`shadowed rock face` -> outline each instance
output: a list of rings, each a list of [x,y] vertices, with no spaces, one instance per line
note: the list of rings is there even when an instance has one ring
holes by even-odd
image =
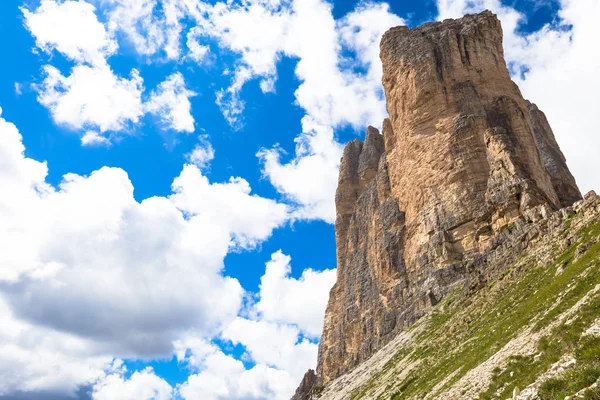
[[[535,139],[544,165],[551,178],[553,186],[558,196],[561,207],[566,207],[581,199],[581,194],[573,177],[566,164],[565,158],[556,141],[552,130],[543,112],[539,110],[536,104],[526,101],[529,111]]]
[[[310,369],[305,374],[301,383],[300,384],[291,400],[311,400],[312,396],[313,389],[316,385],[316,381],[317,379],[314,370]]]
[[[383,136],[373,127],[368,128],[364,143],[356,139],[346,146],[341,164],[336,200],[337,281],[331,291],[319,351],[316,383],[323,385],[363,362],[400,332],[412,324],[449,292],[464,285],[479,254],[494,245],[496,236],[524,215],[533,220],[582,198],[543,112],[523,98],[517,86],[511,79],[503,55],[501,26],[495,15],[487,11],[460,19],[426,24],[418,28],[394,27],[382,37],[380,55],[383,65],[383,81],[389,117],[383,123]]]
[[[397,200],[392,198],[383,146],[383,137],[375,128],[369,127],[364,144],[355,139],[346,146],[341,164],[338,188],[336,194],[337,215],[336,224],[336,238],[338,269],[337,282],[331,290],[319,354],[319,378],[326,382],[333,377],[338,376],[367,358],[397,333],[397,312],[402,309],[403,301],[402,291],[407,278],[403,255],[404,215],[399,209]]]

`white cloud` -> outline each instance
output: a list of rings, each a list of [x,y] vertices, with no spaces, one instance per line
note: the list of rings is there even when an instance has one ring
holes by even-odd
[[[123,371],[107,375],[94,385],[92,395],[93,400],[170,400],[174,391],[172,387],[163,379],[154,374],[153,368],[148,367],[141,371],[136,371],[127,378],[123,376]]]
[[[81,138],[81,144],[84,146],[109,146],[111,143],[109,139],[92,130],[85,133]]]
[[[291,29],[288,52],[300,57],[295,74],[303,81],[295,93],[298,104],[305,109],[307,114],[302,121],[303,132],[296,140],[296,157],[288,163],[281,163],[278,148],[262,151],[259,155],[264,164],[264,172],[279,191],[301,206],[296,215],[300,218],[318,218],[330,222],[335,220],[334,193],[337,183],[337,172],[343,148],[335,139],[334,129],[349,124],[360,130],[370,124],[379,124],[386,117],[385,104],[381,87],[381,69],[377,51],[379,38],[390,26],[402,24],[403,20],[389,13],[387,4],[365,4],[339,21],[334,21],[329,4],[314,0],[309,2],[294,2],[295,19]],[[354,62],[348,62],[342,57],[344,48],[354,53]],[[308,18],[315,21],[313,30],[307,31],[302,26]],[[367,70],[364,74],[356,73],[352,69],[360,65]]]
[[[184,76],[180,73],[174,73],[161,83],[156,90],[152,92],[149,100],[143,105],[146,111],[157,115],[165,127],[180,132],[194,132],[194,119],[191,113],[191,104],[189,98],[195,95],[195,93],[185,88]]]
[[[0,396],[9,395],[16,392],[41,392],[74,393],[80,385],[88,385],[96,382],[110,365],[112,357],[104,355],[95,354],[89,349],[93,347],[90,342],[67,333],[63,333],[30,324],[15,318],[8,305],[0,296],[0,377]]]
[[[210,47],[208,45],[204,45],[200,44],[199,39],[200,33],[201,31],[199,27],[194,27],[188,31],[186,44],[189,51],[188,56],[193,60],[198,63],[202,63],[207,57],[210,51]]]
[[[263,173],[277,189],[280,193],[297,205],[293,218],[304,219],[321,219],[330,223],[335,222],[335,210],[334,197],[337,184],[339,163],[343,149],[342,145],[335,140],[333,129],[312,122],[311,117],[303,117],[303,125],[308,132],[302,134],[296,138],[296,153],[294,158],[285,164],[281,162],[282,150],[278,147],[260,150],[257,155],[263,164]]]
[[[41,198],[34,192],[29,194],[33,209],[24,209],[18,204],[9,208],[13,217],[3,221],[2,240],[17,242],[7,255],[14,263],[4,264],[0,276],[14,281],[4,288],[5,295],[17,314],[38,324],[93,339],[107,350],[121,356],[144,356],[169,354],[172,341],[178,332],[190,328],[208,335],[215,332],[221,323],[235,316],[241,304],[242,290],[237,280],[220,276],[222,262],[233,240],[226,224],[222,224],[208,209],[201,215],[190,214],[188,219],[166,198],[154,197],[137,204],[133,198],[133,188],[123,170],[103,167],[89,176],[66,175],[59,191],[52,192]],[[14,229],[22,233],[21,240],[28,239],[27,243],[8,238]],[[244,243],[257,243],[258,239],[245,232],[249,236]],[[209,182],[200,182],[206,184],[203,193],[211,195]],[[30,247],[33,254],[20,253]]]
[[[462,0],[438,0],[440,18],[461,16],[464,12],[475,12],[488,8],[497,13],[503,25],[506,58],[513,73],[513,77],[527,99],[537,104],[546,114],[569,165],[583,192],[600,186],[600,179],[595,171],[600,170],[600,160],[596,155],[600,145],[595,116],[597,108],[596,94],[600,89],[600,82],[595,78],[600,67],[599,53],[589,50],[595,46],[595,39],[600,33],[597,21],[600,16],[600,3],[594,0],[561,0],[557,20],[535,32],[524,34],[518,31],[519,23],[526,23],[526,16],[496,0],[481,0],[469,2]]]
[[[152,55],[162,48],[170,59],[179,55],[180,12],[175,2],[165,2],[159,7],[157,1],[147,0],[126,1],[108,0],[100,3],[109,14],[109,33],[97,18],[95,7],[83,1],[64,1],[44,0],[34,13],[23,7],[26,25],[36,40],[36,46],[46,51],[57,50],[77,63],[69,76],[65,76],[56,68],[50,65],[43,67],[46,77],[40,85],[36,85],[39,102],[49,109],[55,122],[73,129],[86,131],[81,140],[83,145],[107,144],[109,139],[103,135],[106,131],[116,132],[123,131],[139,122],[141,116],[147,112],[157,115],[163,127],[177,131],[194,132],[194,124],[189,97],[196,95],[185,87],[183,75],[179,73],[172,74],[151,93],[147,102],[142,104],[143,81],[136,69],[131,70],[129,79],[116,76],[106,59],[118,49],[115,33],[123,30],[133,41],[141,54]],[[157,6],[161,11],[162,19],[156,20],[155,10]],[[195,47],[198,58],[200,48]]]
[[[189,98],[196,94],[187,89],[182,74],[175,73],[167,77],[150,95],[146,102],[142,103],[143,81],[136,69],[132,70],[129,79],[117,77],[107,64],[90,67],[86,65],[76,65],[69,76],[63,76],[58,69],[49,65],[44,67],[46,76],[43,82],[35,87],[38,92],[38,101],[49,109],[55,122],[76,130],[89,129],[82,138],[82,144],[106,144],[109,140],[102,134],[108,131],[115,132],[126,130],[138,123],[145,113],[156,114],[162,128],[189,133],[194,131],[194,119],[191,113],[191,104]],[[96,135],[88,135],[91,130]]]
[[[234,3],[217,2],[213,7],[201,2],[196,3],[195,13],[197,26],[191,29],[195,37],[203,36],[217,38],[220,45],[240,54],[244,64],[238,69],[247,68],[252,76],[258,76],[267,77],[276,75],[276,65],[282,51],[282,41],[285,40],[286,32],[289,26],[290,12],[286,4],[272,3],[259,0]]]
[[[235,344],[242,344],[246,349],[251,359],[260,364],[271,366],[288,373],[299,382],[305,372],[316,364],[318,346],[306,339],[298,340],[300,332],[297,327],[289,325],[269,322],[262,320],[257,321],[239,317],[223,329],[222,336]]]
[[[526,63],[529,67],[524,79],[517,81],[525,96],[537,104],[546,114],[582,192],[600,188],[600,178],[596,171],[600,170],[600,160],[597,156],[600,145],[596,116],[598,102],[597,94],[600,90],[600,83],[596,77],[600,68],[600,53],[589,50],[596,46],[595,38],[600,37],[600,26],[596,23],[600,17],[600,3],[594,0],[575,1],[562,0],[560,15],[562,25],[552,32],[549,27],[547,32],[537,35],[530,42],[527,52],[533,59]],[[564,32],[569,25],[573,26],[571,32]],[[537,48],[534,53],[530,48]]]
[[[201,135],[199,138],[199,143],[194,147],[190,153],[186,154],[186,159],[191,163],[197,166],[201,170],[205,170],[214,157],[214,150],[208,139],[207,135]]]
[[[78,65],[73,68],[69,76],[63,76],[58,69],[49,65],[44,67],[46,76],[43,82],[37,86],[38,96],[38,101],[49,109],[55,122],[59,124],[63,124],[73,129],[95,129],[102,133],[109,131],[120,131],[138,122],[143,113],[141,94],[143,90],[143,81],[137,70],[133,69],[129,79],[117,77],[107,64],[92,67],[85,65]]]
[[[71,1],[57,2],[53,0],[42,0],[40,6],[33,12],[25,8],[21,9],[25,17],[25,24],[27,28],[36,38],[36,45],[43,50],[49,52],[53,50],[57,50],[74,61],[95,64],[103,64],[105,59],[116,51],[118,46],[114,38],[106,30],[104,25],[96,18],[94,6],[84,1]]]
[[[133,45],[137,53],[146,56],[151,56],[163,51],[168,59],[177,59],[180,53],[180,36],[182,28],[179,19],[182,17],[177,0],[166,0],[159,2],[155,0],[104,0],[109,18],[108,25],[110,32],[123,32]]]
[[[124,170],[104,167],[87,176],[67,174],[58,188],[46,184],[47,165],[26,157],[20,134],[14,125],[0,118],[0,184],[4,189],[0,198],[0,242],[6,246],[0,254],[0,303],[13,320],[26,320],[7,324],[8,318],[3,315],[0,331],[0,369],[5,369],[0,387],[7,391],[60,389],[64,392],[72,391],[75,387],[101,378],[107,363],[114,357],[141,357],[168,356],[174,350],[173,342],[191,331],[210,338],[225,324],[234,319],[240,308],[243,291],[237,280],[221,275],[224,257],[233,248],[248,248],[268,238],[272,230],[284,223],[287,217],[286,207],[271,200],[252,195],[248,183],[240,178],[233,178],[228,183],[210,183],[195,166],[187,165],[173,183],[173,195],[168,198],[155,196],[138,203],[133,197],[133,187]],[[63,362],[69,365],[57,369],[52,366]],[[126,379],[125,388],[135,385]],[[119,382],[119,377],[111,377],[110,382]]]
[[[212,228],[211,237],[218,236],[219,232],[226,234],[231,239],[228,243],[232,246],[243,248],[253,247],[260,242],[268,239],[273,229],[281,226],[288,217],[287,206],[278,203],[273,200],[250,194],[251,188],[247,181],[238,177],[233,177],[226,183],[210,183],[197,167],[190,165],[186,165],[181,173],[174,181],[172,186],[174,194],[169,197],[170,201],[179,209],[194,216]],[[210,252],[211,247],[207,247],[205,251]]]
[[[214,348],[207,355],[203,355],[200,372],[190,375],[187,381],[179,387],[179,394],[186,400],[288,400],[297,383],[288,373],[260,364],[247,370],[242,362]]]
[[[363,3],[353,12],[337,22],[332,15],[331,4],[322,0],[299,0],[286,2],[254,0],[240,3],[230,2],[217,2],[213,7],[201,2],[185,8],[196,20],[195,36],[203,35],[217,39],[220,46],[239,54],[239,62],[236,66],[230,87],[217,91],[217,102],[228,122],[238,129],[245,104],[240,94],[246,82],[256,78],[261,79],[260,86],[263,92],[272,92],[277,75],[277,63],[283,55],[299,59],[295,72],[301,83],[295,93],[297,104],[307,112],[302,121],[302,131],[296,140],[296,155],[290,162],[282,163],[279,148],[264,149],[258,154],[264,164],[264,173],[279,191],[298,206],[296,218],[320,218],[332,223],[335,216],[333,199],[342,147],[334,138],[334,129],[347,125],[362,129],[371,124],[380,124],[386,115],[381,80],[381,66],[378,55],[378,42],[383,32],[392,26],[402,24],[403,20],[390,13],[388,4]],[[311,29],[306,29],[306,21],[311,21]],[[358,67],[364,69],[364,73],[356,72]]]
[[[270,321],[296,325],[306,336],[317,337],[321,334],[323,325],[323,318],[329,295],[329,291],[335,282],[336,278],[336,269],[320,271],[305,269],[299,279],[289,277],[291,272],[290,257],[279,251],[271,255],[271,259],[266,265],[266,271],[261,280],[259,297],[260,301],[255,305],[256,309],[266,321]]]
[[[221,89],[216,92],[216,103],[219,107],[224,117],[233,129],[238,130],[242,127],[241,117],[245,107],[245,102],[241,98],[241,89],[246,82],[252,78],[251,70],[247,68],[241,67],[236,69],[231,86],[225,89]]]
[[[306,371],[316,365],[318,346],[302,335],[319,335],[329,290],[334,280],[335,270],[315,271],[307,269],[299,280],[288,277],[290,258],[280,252],[273,253],[262,278],[258,302],[250,305],[246,311],[247,317],[239,317],[225,326],[220,335],[221,340],[244,346],[246,353],[242,358],[253,362],[254,366],[247,369],[242,362],[224,353],[218,348],[202,339],[190,337],[176,343],[177,359],[198,370],[196,374],[191,375],[186,383],[180,387],[180,393],[186,400],[201,399],[220,399],[225,400],[240,399],[289,399]],[[282,310],[275,310],[275,301]]]

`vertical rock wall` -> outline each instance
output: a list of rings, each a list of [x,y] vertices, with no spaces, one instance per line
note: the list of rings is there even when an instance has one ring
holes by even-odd
[[[503,57],[501,25],[495,15],[487,11],[460,19],[426,24],[417,28],[395,27],[382,36],[380,55],[383,63],[383,81],[389,118],[383,121],[383,136],[374,128],[368,127],[364,144],[357,139],[346,146],[341,164],[336,200],[337,281],[331,291],[319,351],[316,385],[324,385],[364,361],[402,330],[409,326],[452,290],[465,284],[478,253],[494,244],[493,238],[522,216],[566,206],[582,197],[543,113],[523,98],[516,84],[511,79]]]
[[[397,200],[391,196],[382,136],[374,127],[368,127],[364,144],[355,139],[346,146],[340,168],[339,182],[336,194],[337,217],[336,221],[337,269],[337,282],[331,290],[325,318],[325,326],[321,341],[328,344],[320,346],[318,375],[323,382],[338,376],[367,358],[396,334],[396,313],[403,308],[402,289],[408,285],[403,255],[404,215],[399,209]]]
[[[528,106],[515,83],[511,79],[504,60],[500,22],[490,11],[460,19],[428,24],[412,29],[405,27],[392,28],[382,37],[380,54],[383,65],[383,83],[395,144],[386,149],[392,190],[406,216],[408,233],[405,252],[411,266],[425,244],[436,236],[440,237],[444,248],[443,261],[450,263],[459,260],[465,251],[482,249],[491,234],[504,226],[527,209],[545,203],[559,207],[560,201],[540,155]]]

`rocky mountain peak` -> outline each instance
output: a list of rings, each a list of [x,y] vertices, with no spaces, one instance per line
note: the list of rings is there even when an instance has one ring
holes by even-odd
[[[486,277],[486,262],[473,263],[498,244],[497,237],[519,220],[536,221],[582,198],[545,116],[534,104],[524,99],[518,87],[511,79],[504,59],[501,24],[493,13],[485,11],[459,19],[425,24],[416,28],[393,27],[381,39],[380,54],[383,66],[383,83],[389,117],[383,123],[383,136],[376,128],[368,127],[364,142],[356,139],[346,145],[341,162],[336,199],[337,282],[331,290],[319,352],[315,386],[325,385],[363,363],[450,293],[472,281],[474,276]]]

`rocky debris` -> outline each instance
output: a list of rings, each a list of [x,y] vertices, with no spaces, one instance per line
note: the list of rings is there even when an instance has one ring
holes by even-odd
[[[515,387],[513,391],[512,400],[517,400],[517,399],[520,394],[521,393],[519,388],[517,387]]]
[[[584,334],[585,335],[592,336],[596,336],[600,337],[600,318],[596,320],[593,325],[588,328]]]
[[[520,393],[517,397],[513,397],[513,400],[539,400],[538,390],[541,384],[552,378],[562,375],[568,370],[573,368],[576,364],[576,359],[571,355],[565,355],[558,361],[552,365],[548,371],[539,376],[535,382],[524,389]]]
[[[591,242],[585,242],[587,243],[583,243],[578,246],[575,253],[574,259],[577,260],[587,252],[590,248],[592,244]]]
[[[596,393],[600,392],[600,378],[598,378],[595,382],[588,387],[583,389],[578,392],[573,396],[570,398],[565,400],[586,399],[590,399],[590,397],[585,394],[590,392],[594,393]]]

